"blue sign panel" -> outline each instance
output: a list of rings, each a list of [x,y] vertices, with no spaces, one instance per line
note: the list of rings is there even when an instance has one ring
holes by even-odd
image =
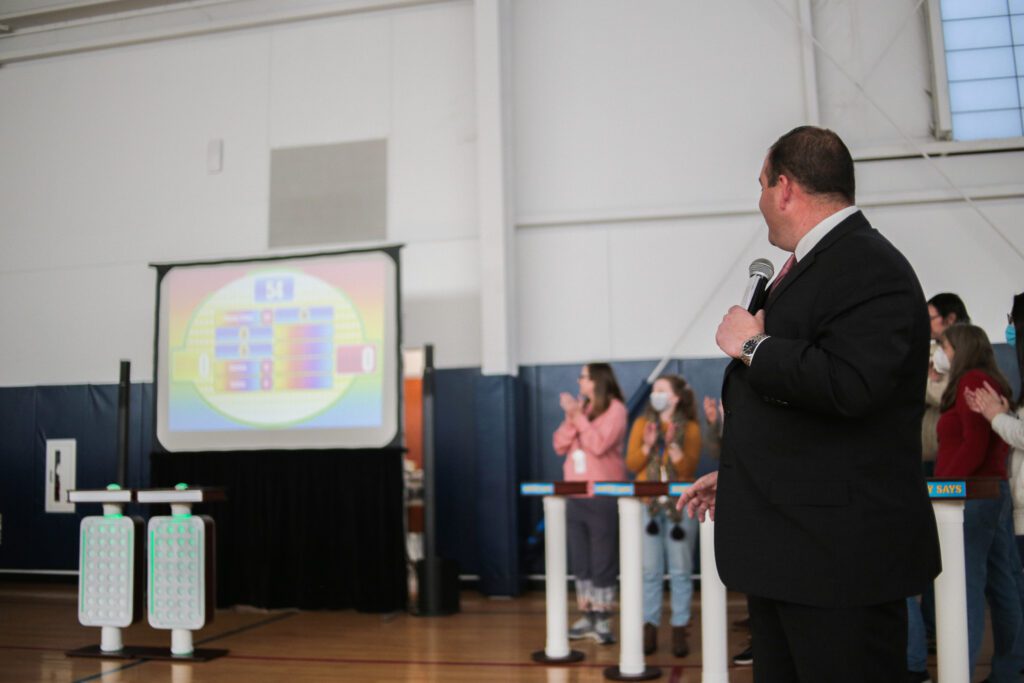
[[[670,483],[669,490],[669,496],[678,496],[682,495],[685,491],[693,485],[691,482],[674,482]]]
[[[554,495],[555,489],[554,484],[549,482],[531,482],[529,483],[522,483],[520,489],[521,495],[540,496]]]
[[[966,497],[967,491],[967,486],[966,481],[946,481],[942,482],[927,482],[929,497],[935,499],[962,499]]]
[[[610,496],[634,496],[634,488],[633,483],[605,482],[603,483],[596,483],[593,490],[595,495]]]

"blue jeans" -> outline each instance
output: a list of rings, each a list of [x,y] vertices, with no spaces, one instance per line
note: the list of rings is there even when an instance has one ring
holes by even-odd
[[[643,600],[644,622],[658,626],[661,620],[663,585],[666,563],[670,579],[671,601],[671,622],[672,627],[688,625],[690,618],[690,606],[693,590],[692,576],[694,551],[699,533],[697,520],[684,512],[680,525],[686,536],[681,540],[672,539],[671,534],[674,524],[663,509],[653,519],[659,526],[657,535],[648,534],[646,530],[651,518],[646,504],[643,510]]]
[[[1008,483],[1004,481],[1000,483],[1000,497],[995,499],[965,501],[964,530],[968,630],[970,667],[973,672],[979,653],[985,628],[985,599],[987,595],[990,606],[994,648],[989,679],[991,683],[1020,682],[1020,670],[1024,665],[1024,612],[1021,589],[1024,579],[1020,558],[1012,532],[1012,507]]]
[[[921,604],[917,597],[907,597],[908,640],[907,645],[907,671],[921,672],[927,670],[927,654],[926,633]]]

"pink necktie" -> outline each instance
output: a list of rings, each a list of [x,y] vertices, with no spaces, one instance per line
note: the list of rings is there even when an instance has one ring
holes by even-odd
[[[781,269],[769,288],[769,292],[772,292],[788,273],[796,261],[795,254],[791,254]]]

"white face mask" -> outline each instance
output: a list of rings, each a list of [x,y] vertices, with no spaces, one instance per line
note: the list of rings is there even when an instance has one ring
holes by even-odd
[[[671,394],[665,392],[655,392],[650,395],[650,403],[653,409],[659,413],[665,410],[669,406]]]
[[[942,346],[938,347],[933,355],[933,366],[936,372],[944,375],[948,373],[950,369],[950,362]]]

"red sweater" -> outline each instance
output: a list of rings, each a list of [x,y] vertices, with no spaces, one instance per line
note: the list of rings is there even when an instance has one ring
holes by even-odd
[[[988,374],[980,370],[971,370],[964,374],[958,383],[956,400],[953,406],[941,414],[937,427],[939,443],[935,468],[935,477],[996,476],[1005,479],[1007,475],[1006,462],[1008,447],[992,429],[989,422],[981,415],[970,410],[964,397],[965,389],[977,390],[986,381],[994,387],[999,385]]]

